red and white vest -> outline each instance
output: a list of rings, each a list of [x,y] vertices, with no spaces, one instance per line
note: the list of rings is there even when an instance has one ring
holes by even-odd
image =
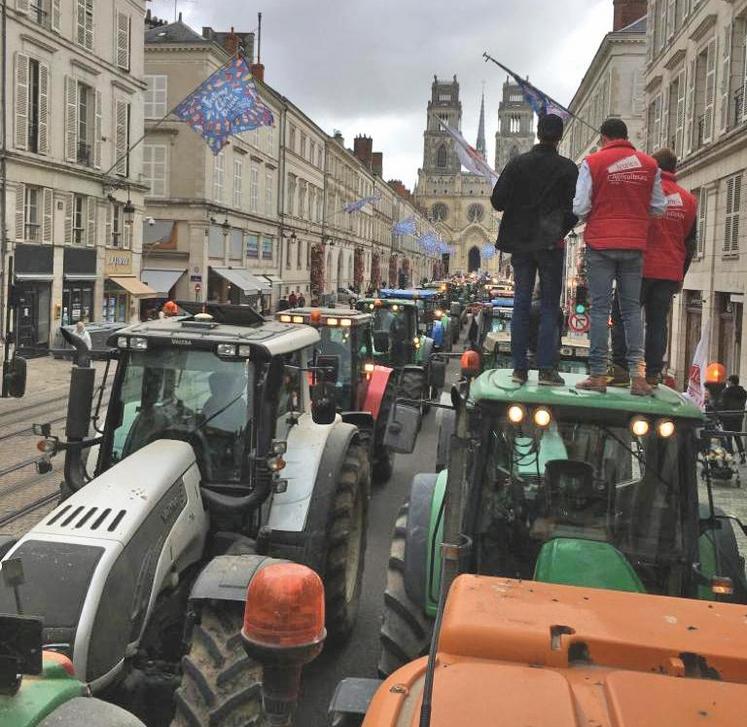
[[[647,278],[678,281],[683,281],[686,252],[685,241],[692,229],[697,215],[697,201],[695,197],[676,183],[676,174],[662,171],[662,186],[667,199],[667,210],[664,216],[652,220],[649,232],[648,244],[644,257],[643,277]]]
[[[585,241],[591,248],[617,250],[623,249],[646,250],[649,229],[651,198],[658,167],[654,159],[638,150],[627,140],[614,140],[586,159],[592,176],[592,209],[587,219],[584,234]]]

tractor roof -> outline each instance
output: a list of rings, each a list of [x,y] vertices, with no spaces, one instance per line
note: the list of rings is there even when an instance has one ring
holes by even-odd
[[[389,307],[396,304],[402,308],[407,307],[411,307],[417,309],[417,301],[413,299],[385,298],[362,298],[357,301],[356,305],[360,310],[360,306],[364,306],[364,309],[372,310],[376,307]]]
[[[119,338],[123,336],[132,337],[145,337],[155,345],[206,348],[223,343],[232,343],[249,345],[263,350],[271,356],[282,355],[314,345],[320,341],[319,333],[311,327],[263,320],[255,324],[243,325],[223,323],[213,320],[190,316],[164,319],[139,323],[119,330],[109,338],[108,344],[117,348]]]
[[[428,289],[382,289],[380,292],[380,298],[407,300],[429,300],[438,297],[443,294],[438,290]]]
[[[514,308],[514,297],[497,297],[499,298],[494,298],[490,301],[491,305],[495,308]]]
[[[370,313],[348,308],[314,307],[305,307],[289,309],[275,314],[276,320],[287,323],[302,323],[309,324],[312,311],[319,311],[322,318],[320,323],[323,325],[330,319],[338,321],[341,319],[350,320],[350,324],[345,323],[354,327],[364,325],[369,323],[371,319]]]
[[[485,372],[474,381],[470,389],[470,398],[475,401],[514,403],[555,407],[572,407],[664,417],[683,417],[701,420],[704,416],[697,407],[678,393],[665,386],[659,386],[652,397],[631,396],[628,389],[608,388],[605,394],[581,391],[575,388],[576,383],[584,379],[585,375],[564,373],[565,385],[556,387],[539,386],[535,377],[531,375],[529,382],[523,386],[512,383],[512,372],[507,369],[493,369]]]

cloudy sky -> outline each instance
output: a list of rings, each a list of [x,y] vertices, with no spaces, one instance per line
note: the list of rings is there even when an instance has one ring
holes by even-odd
[[[455,73],[460,83],[463,112],[462,132],[473,145],[476,139],[481,89],[485,83],[488,159],[492,164],[500,88],[506,76],[497,67],[482,60],[483,50],[529,79],[563,104],[569,102],[605,33],[612,29],[613,0],[374,0],[271,0],[252,4],[244,0],[176,0],[184,20],[198,31],[205,24],[220,30],[255,31],[258,11],[263,13],[262,60],[266,67],[266,81],[293,101],[328,133],[339,128],[350,147],[355,136],[364,133],[374,138],[374,148],[384,153],[384,178],[400,178],[412,189],[421,163],[427,103],[434,74],[449,80]],[[159,17],[174,19],[175,0],[152,0],[152,12]]]

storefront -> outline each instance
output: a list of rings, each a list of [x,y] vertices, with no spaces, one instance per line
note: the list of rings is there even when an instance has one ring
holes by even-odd
[[[256,277],[243,268],[219,267],[210,267],[208,278],[208,301],[236,304],[247,304],[259,309],[264,305],[265,301],[271,294],[271,288],[269,282],[263,278]]]
[[[167,300],[177,300],[176,289],[177,284],[186,272],[186,267],[179,269],[164,269],[150,268],[141,270],[141,281],[156,292],[156,297],[144,300],[141,305],[141,318],[146,319],[154,316],[162,307]]]
[[[90,322],[95,320],[94,301],[94,290],[96,278],[96,251],[92,249],[65,248],[64,252],[63,265],[63,286],[60,324],[65,326],[74,324],[80,320]]]
[[[125,250],[107,250],[105,261],[105,274],[104,297],[102,321],[107,322],[121,322],[128,323],[139,318],[139,301],[157,297],[157,293],[150,287],[139,280],[132,272],[132,252]]]
[[[14,263],[14,294],[13,301],[15,313],[14,326],[18,351],[26,356],[43,355],[49,349],[51,322],[51,286],[53,278],[53,251],[52,246],[18,244],[15,246]]]

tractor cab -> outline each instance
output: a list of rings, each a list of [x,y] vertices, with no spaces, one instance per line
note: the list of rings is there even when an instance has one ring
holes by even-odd
[[[374,299],[361,299],[356,304],[356,310],[371,314],[373,329],[373,352],[376,361],[397,368],[417,362],[421,359],[421,348],[423,337],[420,332],[421,328],[421,311],[416,301],[412,299],[386,298],[382,297]]]

